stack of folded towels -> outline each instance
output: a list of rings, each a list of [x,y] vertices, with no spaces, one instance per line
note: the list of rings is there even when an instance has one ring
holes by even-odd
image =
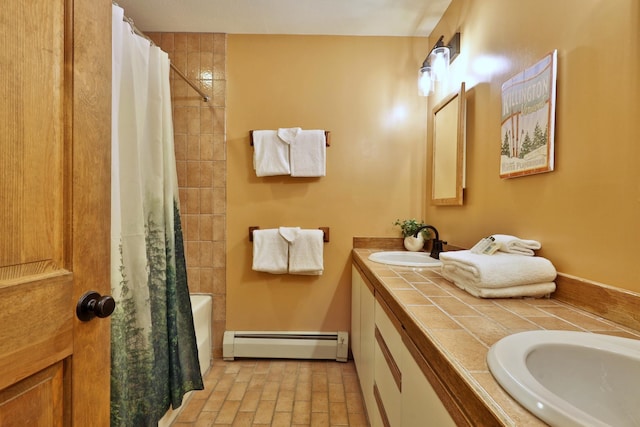
[[[557,274],[556,269],[550,261],[543,257],[535,256],[534,251],[542,246],[537,241],[520,239],[514,236],[497,234],[492,236],[493,240],[498,247],[498,251],[490,255],[474,253],[469,250],[442,252],[439,257],[442,262],[442,275],[460,288],[477,297],[486,298],[536,297],[546,296],[556,290],[555,280]]]

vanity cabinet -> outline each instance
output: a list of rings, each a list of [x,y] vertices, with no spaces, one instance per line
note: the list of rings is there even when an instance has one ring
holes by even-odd
[[[380,416],[376,410],[376,403],[374,395],[374,348],[375,342],[374,315],[375,303],[373,286],[365,280],[354,265],[352,271],[352,292],[351,347],[367,413],[371,425],[379,425]]]
[[[423,427],[427,424],[440,427],[453,427],[457,425],[441,401],[433,388],[423,373],[423,369],[430,369],[426,367],[426,363],[406,334],[403,338],[403,354],[402,358],[403,374],[402,409],[402,427]]]
[[[402,386],[402,371],[401,367],[402,355],[402,339],[400,333],[401,326],[394,316],[387,313],[388,308],[384,302],[376,298],[374,314],[375,323],[374,328],[376,341],[374,349],[374,394],[380,416],[383,422],[380,426],[401,426]],[[372,423],[372,427],[378,426]]]
[[[375,291],[373,286],[354,263],[352,267],[352,299],[351,346],[369,420],[371,427],[414,427],[429,425],[447,427],[456,425],[424,374],[429,367],[405,331],[401,323],[386,303]]]

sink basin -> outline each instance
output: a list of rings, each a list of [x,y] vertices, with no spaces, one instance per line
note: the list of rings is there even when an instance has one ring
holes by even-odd
[[[510,335],[496,342],[489,350],[487,360],[491,372],[501,386],[517,401],[535,415],[552,426],[640,426],[640,340],[631,339],[585,332],[563,331],[529,331]]]
[[[381,252],[376,252],[368,256],[369,260],[379,263],[398,266],[419,267],[437,267],[443,265],[440,260],[432,258],[428,253],[424,252],[398,251],[385,251]]]

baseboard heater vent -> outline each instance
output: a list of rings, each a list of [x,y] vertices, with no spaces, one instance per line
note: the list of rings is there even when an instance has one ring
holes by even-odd
[[[348,353],[348,332],[343,331],[324,333],[326,332],[250,331],[225,331],[223,342],[223,360],[233,360],[237,358],[279,358],[302,359],[328,359],[346,362]]]

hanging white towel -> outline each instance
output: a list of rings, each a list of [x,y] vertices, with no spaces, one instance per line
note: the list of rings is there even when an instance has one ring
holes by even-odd
[[[275,130],[255,130],[253,133],[254,157],[254,167],[257,177],[281,175],[289,175],[291,171],[290,166],[289,144],[280,138]]]
[[[298,177],[318,177],[326,175],[326,139],[324,130],[300,130],[290,145],[290,154],[291,176]]]
[[[493,255],[474,254],[467,250],[461,251],[440,252],[440,259],[442,263],[442,275],[451,281],[482,288],[501,288],[554,281],[557,273],[552,263],[548,260],[542,257],[527,256],[498,252]]]
[[[284,141],[288,144],[290,144],[294,141],[301,129],[300,127],[296,127],[292,128],[279,128],[277,133],[278,137]]]
[[[538,250],[542,247],[539,241],[522,239],[511,235],[497,234],[492,235],[495,242],[500,245],[499,251],[509,253],[533,256],[534,254],[534,250]]]
[[[314,275],[321,275],[323,272],[323,238],[324,234],[322,230],[300,230],[296,238],[289,245],[289,274]]]
[[[279,227],[279,232],[282,237],[288,242],[290,243],[294,241],[297,237],[300,231],[300,227]]]
[[[274,274],[283,274],[287,273],[288,265],[288,243],[281,235],[278,229],[267,229],[263,230],[253,230],[253,262],[252,269],[256,271],[266,272]]]

